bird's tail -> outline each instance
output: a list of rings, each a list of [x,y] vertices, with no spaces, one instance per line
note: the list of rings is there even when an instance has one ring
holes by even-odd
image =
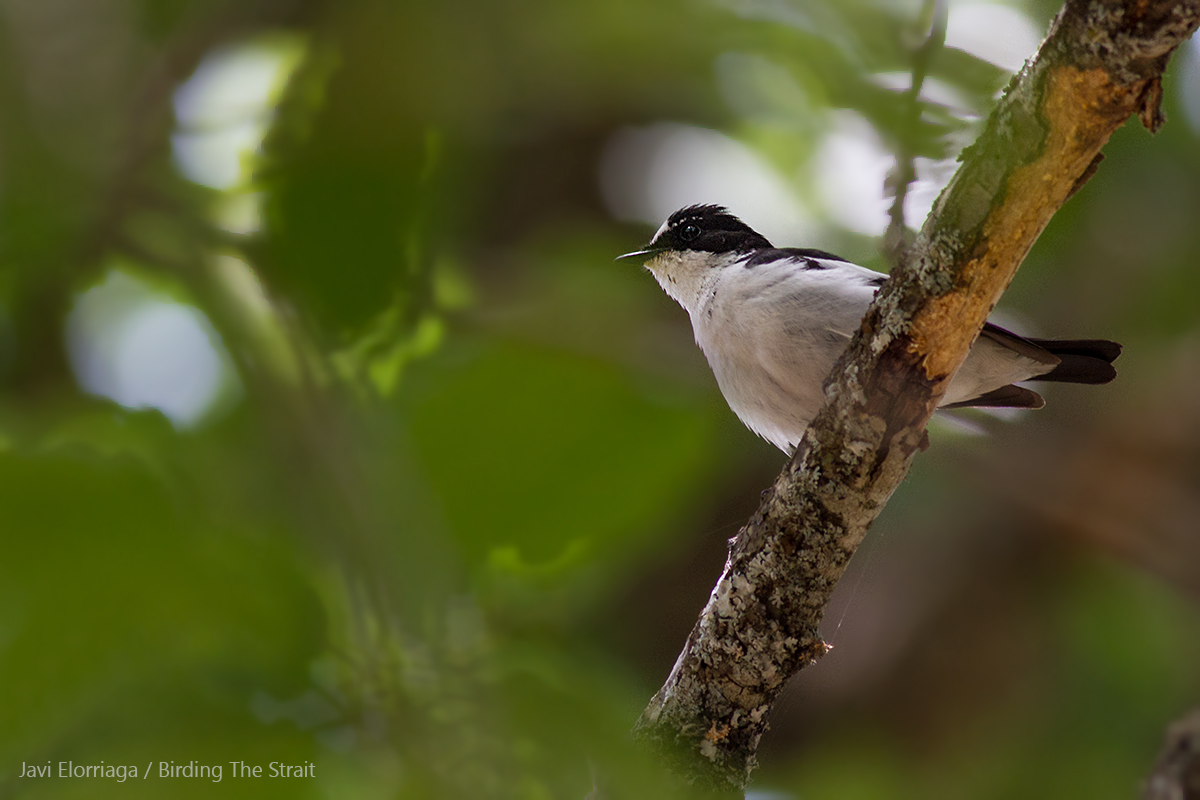
[[[1045,364],[1053,363],[1047,352],[1060,360],[1049,372],[1026,379],[1030,381],[1048,381],[1084,384],[1102,384],[1112,381],[1117,375],[1112,363],[1122,352],[1121,344],[1105,340],[1050,340],[1021,337],[987,322],[982,334],[1003,344],[1015,352]],[[1045,404],[1041,395],[1030,389],[1014,384],[998,388],[971,399],[941,406],[948,409],[971,407],[1040,408]]]
[[[1104,340],[1051,340],[1028,338],[1026,340],[1058,357],[1062,362],[1048,373],[1031,378],[1032,381],[1049,381],[1085,384],[1101,384],[1110,382],[1116,377],[1116,371],[1111,363],[1122,353],[1122,346],[1115,342]]]

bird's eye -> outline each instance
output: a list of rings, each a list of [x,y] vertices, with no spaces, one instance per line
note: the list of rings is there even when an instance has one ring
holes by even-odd
[[[701,232],[699,227],[694,224],[687,224],[680,229],[679,236],[684,242],[689,242],[697,238]]]

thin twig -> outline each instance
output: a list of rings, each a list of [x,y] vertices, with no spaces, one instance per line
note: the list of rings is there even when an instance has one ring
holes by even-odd
[[[916,179],[915,164],[916,153],[913,141],[917,134],[922,111],[920,93],[934,54],[944,44],[947,26],[948,12],[948,0],[926,0],[921,19],[928,31],[923,43],[914,53],[911,83],[905,97],[908,108],[908,120],[898,140],[895,168],[889,173],[885,183],[885,191],[894,191],[894,200],[889,212],[889,223],[884,236],[883,250],[890,263],[894,266],[903,258],[906,247],[906,226],[904,206],[909,187]]]

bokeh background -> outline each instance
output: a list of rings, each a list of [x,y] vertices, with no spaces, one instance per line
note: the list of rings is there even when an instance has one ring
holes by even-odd
[[[678,791],[630,741],[628,728],[666,675],[723,563],[725,547],[785,460],[727,411],[681,312],[639,267],[612,263],[685,203],[723,202],[778,243],[824,247],[878,269],[895,151],[919,155],[905,212],[916,228],[1013,72],[1033,53],[1057,7],[1053,2],[951,2],[945,47],[934,55],[915,127],[903,96],[926,26],[921,3],[862,0],[455,0],[1,0],[0,45],[0,797],[582,798],[598,784],[612,797],[667,797]],[[931,441],[854,561],[823,626],[833,652],[789,686],[764,741],[754,791],[771,798],[1131,798],[1151,765],[1166,725],[1200,700],[1200,49],[1192,42],[1174,57],[1164,85],[1168,126],[1154,138],[1132,123],[1114,136],[1099,174],[1052,221],[1000,305],[999,318],[1029,335],[1114,338],[1127,346],[1109,387],[1050,387],[1046,410],[1002,418],[972,412],[935,420]],[[20,778],[23,763],[137,765],[139,780]],[[233,779],[233,762],[315,764],[313,779]],[[158,762],[223,764],[223,780],[158,778]]]

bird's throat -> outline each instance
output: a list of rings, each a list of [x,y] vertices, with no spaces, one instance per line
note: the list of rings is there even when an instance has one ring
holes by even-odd
[[[721,258],[715,254],[692,251],[668,251],[658,255],[646,263],[646,267],[653,275],[665,292],[691,314],[698,308],[705,293],[716,279]]]

